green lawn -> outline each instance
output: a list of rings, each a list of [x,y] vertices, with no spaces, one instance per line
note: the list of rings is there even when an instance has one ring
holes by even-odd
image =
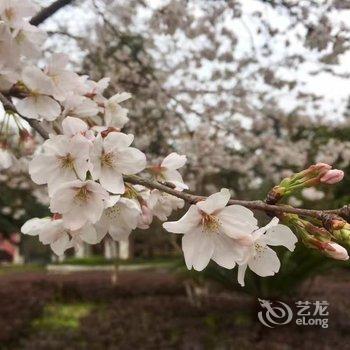
[[[77,330],[80,325],[80,320],[85,317],[90,313],[94,306],[94,304],[90,303],[76,303],[72,304],[58,303],[53,303],[45,306],[42,316],[40,318],[33,320],[32,325],[33,329],[37,331],[58,331],[66,329]]]

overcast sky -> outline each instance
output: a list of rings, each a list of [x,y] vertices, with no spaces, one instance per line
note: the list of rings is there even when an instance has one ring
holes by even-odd
[[[259,9],[262,13],[264,19],[273,24],[276,28],[283,29],[288,26],[288,17],[285,13],[273,9],[257,0],[243,0],[243,17],[239,20],[233,20],[228,16],[229,25],[238,35],[239,39],[237,53],[243,57],[252,55],[252,48],[255,52],[254,55],[259,61],[258,65],[265,67],[273,67],[275,74],[284,79],[297,79],[298,83],[296,89],[291,93],[286,90],[273,89],[260,81],[247,81],[247,84],[253,84],[252,88],[267,92],[276,99],[283,110],[290,111],[300,103],[296,97],[299,92],[310,92],[323,97],[318,103],[319,107],[318,111],[313,104],[305,104],[310,117],[317,116],[320,112],[330,119],[339,119],[345,109],[350,90],[350,79],[343,78],[324,72],[317,74],[312,73],[321,67],[317,60],[319,52],[307,50],[295,38],[298,33],[303,34],[303,26],[296,26],[286,34],[291,42],[288,53],[300,54],[307,57],[307,61],[299,65],[296,70],[278,66],[278,62],[286,55],[285,49],[282,43],[286,38],[278,35],[273,39],[273,54],[267,57],[261,54],[264,43],[264,36],[254,36],[252,41],[252,34],[256,31],[258,23],[253,13]],[[93,13],[88,0],[77,7],[68,6],[61,10],[41,26],[46,30],[56,30],[58,22],[64,24],[72,34],[84,34],[84,28],[93,22]],[[330,14],[336,26],[350,23],[350,10],[343,10]],[[61,49],[66,52],[77,61],[83,57],[84,53],[78,51],[73,41],[65,42]],[[350,53],[348,52],[340,57],[340,64],[334,67],[337,73],[350,73]],[[207,62],[204,66],[198,70],[202,77],[210,76],[209,72],[217,66],[217,62]],[[210,80],[203,79],[202,88],[215,88]],[[144,11],[140,16],[140,29],[144,20],[150,14]],[[185,40],[182,44],[183,52],[178,53],[179,57],[186,52],[186,45],[193,45]],[[177,84],[182,78],[180,73],[178,77],[173,77],[169,84]],[[167,38],[158,36],[159,48],[166,43]],[[152,6],[157,6],[164,0],[151,0]],[[38,0],[40,4],[46,5],[52,2],[51,0]],[[200,111],[200,106],[198,101],[193,101],[193,106]],[[258,100],[252,102],[257,108],[261,107]],[[227,84],[234,86],[234,76]],[[215,104],[215,100],[211,95],[212,103]],[[57,35],[50,40],[57,40]]]

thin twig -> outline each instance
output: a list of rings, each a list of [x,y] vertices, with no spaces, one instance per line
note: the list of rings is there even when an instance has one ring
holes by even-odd
[[[37,26],[44,22],[46,19],[50,17],[63,7],[73,2],[75,0],[57,0],[50,5],[44,8],[40,11],[30,20],[30,24]]]

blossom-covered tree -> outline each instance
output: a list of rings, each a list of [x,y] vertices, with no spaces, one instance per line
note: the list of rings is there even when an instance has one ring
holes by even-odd
[[[80,249],[82,243],[97,244],[108,234],[116,241],[126,240],[135,228],[147,229],[155,217],[164,222],[162,226],[171,233],[183,233],[182,247],[188,269],[203,270],[211,259],[224,268],[232,269],[238,264],[238,282],[244,286],[244,274],[247,267],[263,278],[277,273],[281,263],[272,247],[281,245],[292,251],[299,240],[309,247],[337,260],[348,260],[348,254],[343,246],[350,243],[349,207],[331,210],[304,209],[280,203],[283,199],[300,191],[321,185],[332,185],[342,181],[344,172],[320,162],[285,178],[271,189],[263,201],[232,199],[230,190],[225,188],[206,197],[193,193],[179,171],[188,160],[186,156],[173,151],[162,160],[146,157],[148,142],[137,142],[138,133],[145,137],[145,129],[158,135],[163,129],[136,119],[132,123],[136,136],[127,132],[128,111],[124,105],[132,95],[119,89],[109,78],[93,80],[88,76],[71,71],[68,63],[69,56],[57,52],[46,59],[40,54],[45,33],[31,23],[39,8],[32,1],[0,0],[0,97],[6,115],[2,122],[0,163],[2,170],[11,169],[13,158],[11,155],[10,132],[16,131],[20,141],[25,134],[27,140],[37,140],[40,144],[33,154],[16,155],[26,164],[33,183],[47,186],[51,217],[32,218],[22,226],[22,233],[38,237],[43,244],[49,245],[58,256],[70,248]],[[213,171],[220,167],[230,169],[238,160],[240,152],[247,154],[250,152],[257,168],[260,143],[268,144],[263,149],[270,147],[263,133],[267,132],[264,126],[259,137],[252,138],[256,125],[244,128],[240,122],[236,131],[229,123],[230,106],[225,105],[204,116],[199,125],[194,119],[185,120],[177,107],[171,112],[172,120],[166,115],[159,117],[164,128],[164,147],[175,141],[181,151],[192,147],[190,160],[194,162],[193,175],[199,174],[198,169],[209,167]],[[227,17],[222,4],[212,5],[203,21],[194,15],[199,10],[193,2],[185,18],[177,1],[172,1],[162,11],[169,12],[164,23],[158,19],[160,9],[154,10],[149,23],[173,35],[181,23],[177,21],[191,21],[189,14],[193,13],[192,25],[185,28],[190,36],[190,29],[194,30],[192,38],[203,25],[209,38],[211,20]],[[151,74],[151,82],[147,87],[149,93],[162,92],[164,109],[172,99],[180,106],[192,109],[185,97],[182,101],[178,96],[180,91],[171,94],[160,85],[158,79]],[[173,210],[191,204],[186,214],[179,221],[167,221]],[[260,228],[253,209],[264,212],[273,219],[268,225]],[[199,46],[208,58],[220,50],[215,35],[210,42],[213,47]],[[94,7],[103,18],[105,25],[115,28],[98,4]],[[227,2],[235,18],[240,18],[236,2]],[[135,37],[122,36],[127,45],[137,45]],[[251,176],[251,168],[241,166],[236,171]],[[183,140],[174,136],[184,130],[190,138]],[[198,144],[193,137],[199,131],[203,137]],[[173,65],[186,65],[186,56]],[[297,162],[295,149],[289,162]],[[214,164],[210,159],[223,151]],[[134,60],[142,67],[142,55]],[[21,121],[26,120],[32,128],[30,131]],[[278,141],[269,151],[277,152]],[[282,137],[275,126],[276,140]],[[188,75],[174,78],[187,81]],[[150,152],[152,157],[161,151]],[[136,113],[145,113],[144,107]],[[162,81],[171,85],[174,81]],[[196,97],[193,98],[193,105],[196,106]],[[224,152],[227,146],[232,151]],[[255,118],[259,125],[259,115]],[[260,175],[270,175],[261,171]]]

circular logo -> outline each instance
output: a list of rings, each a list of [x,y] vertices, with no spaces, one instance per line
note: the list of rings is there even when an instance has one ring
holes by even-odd
[[[293,313],[290,307],[286,304],[280,301],[273,302],[266,300],[258,299],[261,306],[264,309],[258,313],[258,318],[261,323],[267,327],[272,328],[276,326],[288,324],[292,319]]]

